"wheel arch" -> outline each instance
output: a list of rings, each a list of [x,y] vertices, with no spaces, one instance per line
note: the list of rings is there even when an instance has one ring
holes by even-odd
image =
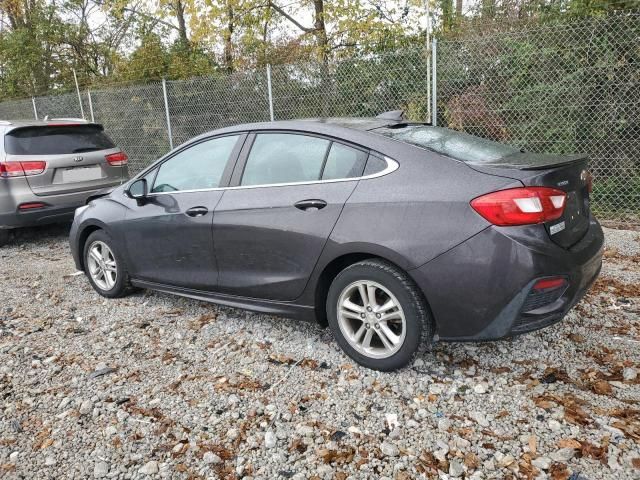
[[[382,260],[391,264],[404,272],[411,278],[405,262],[392,255],[387,255],[364,250],[345,253],[334,258],[325,265],[321,271],[315,284],[314,297],[315,314],[317,322],[322,326],[326,327],[328,325],[326,309],[326,300],[331,283],[340,272],[349,266],[364,260]],[[431,319],[435,323],[430,307],[426,298],[425,298]]]
[[[78,257],[82,270],[85,271],[85,266],[84,251],[87,239],[94,232],[100,230],[105,230],[102,226],[94,224],[89,224],[81,230],[78,236],[77,245]]]

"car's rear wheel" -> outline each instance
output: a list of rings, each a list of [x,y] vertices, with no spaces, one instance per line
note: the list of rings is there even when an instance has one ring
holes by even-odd
[[[338,274],[330,286],[327,298],[327,309],[329,325],[341,348],[358,363],[369,368],[384,371],[391,371],[407,365],[420,352],[428,347],[433,337],[433,327],[426,302],[421,292],[409,276],[395,265],[385,261],[374,259],[359,262],[348,267]]]
[[[130,291],[129,275],[124,260],[117,252],[113,241],[109,235],[103,230],[97,230],[89,235],[84,248],[84,260],[85,272],[93,288],[101,295],[105,297],[112,298],[120,297],[125,295]]]

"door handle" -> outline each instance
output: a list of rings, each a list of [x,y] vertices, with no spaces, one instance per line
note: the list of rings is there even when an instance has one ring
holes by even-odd
[[[302,200],[295,203],[294,206],[299,209],[305,211],[312,211],[319,210],[327,206],[327,202],[323,200],[319,199],[309,199],[305,200]]]
[[[189,209],[185,212],[187,216],[194,217],[198,217],[206,215],[208,213],[208,209],[205,207],[201,206],[197,206]]]

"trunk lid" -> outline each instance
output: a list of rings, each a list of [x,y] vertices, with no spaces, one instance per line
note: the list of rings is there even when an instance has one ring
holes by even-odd
[[[526,186],[538,186],[549,187],[564,191],[567,196],[563,216],[558,219],[544,224],[551,240],[564,248],[569,248],[582,239],[589,227],[590,215],[590,204],[588,158],[582,155],[572,155],[568,156],[525,153],[518,153],[484,164],[470,164],[471,167],[484,173],[503,176],[519,180]]]
[[[5,138],[6,161],[43,161],[47,163],[44,173],[26,176],[28,184],[35,195],[42,196],[62,194],[96,189],[124,181],[126,166],[111,166],[104,156],[120,151],[104,132],[100,125],[92,124],[81,124],[75,125],[63,124],[61,125],[51,125],[20,127],[8,132]]]

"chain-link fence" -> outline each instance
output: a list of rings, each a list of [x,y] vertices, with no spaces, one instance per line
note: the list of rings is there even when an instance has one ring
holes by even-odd
[[[454,41],[439,42],[437,70],[438,119],[449,127],[521,146],[531,151],[553,153],[583,153],[590,156],[595,179],[595,188],[592,201],[593,208],[604,218],[637,223],[640,216],[640,15],[627,15],[531,27],[514,31],[473,36]]]
[[[0,102],[0,118],[9,119],[41,117],[77,117],[82,115],[104,124],[110,135],[131,156],[131,173],[137,172],[179,143],[206,131],[233,124],[269,120],[272,112],[275,120],[330,116],[372,116],[388,110],[403,109],[411,120],[429,120],[431,101],[436,99],[438,124],[541,152],[589,154],[596,178],[593,207],[604,218],[636,223],[640,217],[640,31],[640,14],[505,29],[439,41],[436,51],[437,76],[433,75],[431,57],[427,48],[410,48],[378,55],[362,55],[325,65],[313,62],[291,64],[226,75],[99,89],[81,93],[82,109],[76,93]],[[436,88],[432,99],[431,81]]]

